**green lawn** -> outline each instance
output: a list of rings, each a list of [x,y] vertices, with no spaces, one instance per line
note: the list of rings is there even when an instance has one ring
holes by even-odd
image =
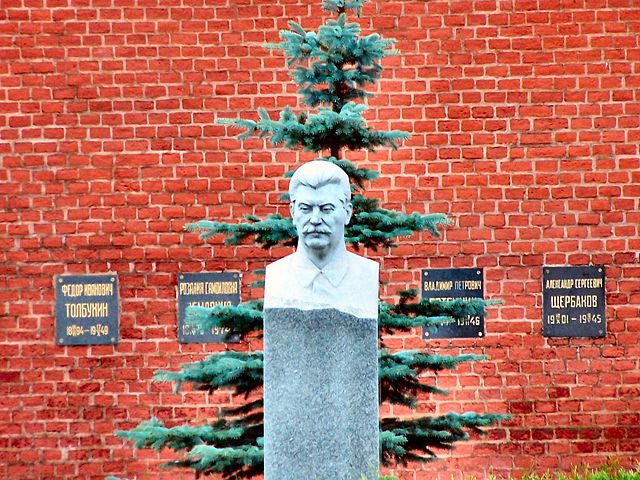
[[[575,467],[571,473],[550,473],[540,474],[526,473],[521,476],[511,477],[509,478],[521,478],[521,480],[640,480],[640,459],[634,469],[628,469],[621,467],[616,461],[610,461],[603,466],[596,469],[591,469],[587,467]],[[396,477],[390,476],[382,476],[379,480],[396,480]],[[488,480],[504,480],[503,477],[490,476]],[[472,477],[468,477],[468,480],[477,480]]]

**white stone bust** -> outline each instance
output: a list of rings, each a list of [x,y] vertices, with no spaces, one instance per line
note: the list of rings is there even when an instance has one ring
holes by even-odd
[[[347,251],[344,236],[344,231],[352,216],[351,192],[348,176],[341,168],[330,162],[315,159],[298,168],[291,179],[289,188],[291,216],[299,236],[296,252],[267,266],[265,281],[265,308],[297,308],[305,310],[321,308],[332,308],[364,318],[377,318],[378,308],[378,263]]]

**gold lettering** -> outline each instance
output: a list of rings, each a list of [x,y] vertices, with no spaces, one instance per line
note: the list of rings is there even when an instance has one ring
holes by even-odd
[[[61,290],[64,296],[71,297],[78,297],[82,295],[83,289],[83,285],[81,284],[66,284],[61,287]]]
[[[105,336],[109,334],[109,329],[108,325],[98,324],[90,326],[90,334],[94,336]]]
[[[458,300],[465,301],[473,300],[477,300],[480,298],[476,297],[432,297],[434,298],[429,298],[429,300],[434,301],[449,302]]]
[[[557,314],[552,314],[547,316],[547,323],[550,325],[565,325],[569,323],[569,317],[567,314],[555,313]]]
[[[67,336],[76,337],[74,336],[79,336],[84,334],[84,329],[83,327],[76,324],[71,324],[66,327],[66,332]]]
[[[451,290],[453,286],[453,281],[424,281],[424,290],[430,291]]]
[[[465,280],[464,283],[464,289],[467,290],[477,290],[481,289],[482,282],[478,280]]]
[[[206,294],[214,294],[218,295],[225,294],[234,294],[238,292],[238,282],[206,282]]]
[[[191,302],[190,301],[189,306],[195,306],[207,308],[211,308],[217,306],[231,306],[233,302],[229,301],[206,301],[204,302]]]
[[[547,289],[561,289],[584,288],[602,288],[603,284],[603,278],[577,278],[575,279],[550,279],[546,280],[545,285]]]
[[[113,284],[109,283],[100,283],[98,284],[84,284],[83,287],[84,287],[83,291],[84,295],[89,296],[108,296],[113,295]]]
[[[575,280],[576,288],[602,288],[603,284],[603,278],[582,278]]]
[[[205,282],[183,282],[179,284],[179,293],[182,295],[201,295],[205,293]]]
[[[213,294],[217,295],[230,294],[234,294],[238,293],[238,282],[232,281],[226,282],[183,282],[179,284],[179,294],[184,295],[196,295]]]
[[[574,279],[547,279],[546,282],[546,289],[569,289],[574,288]]]
[[[182,331],[183,335],[204,335],[206,332],[200,330],[197,326],[184,324],[182,326]],[[214,327],[210,330],[212,334],[217,335],[223,334],[231,332],[231,329],[227,327],[223,328],[224,327]]]
[[[480,317],[478,316],[472,316],[468,315],[465,319],[458,319],[457,321],[457,325],[462,327],[465,326],[480,326]]]
[[[103,317],[108,317],[109,314],[108,309],[108,303],[65,303],[67,318],[80,318]]]

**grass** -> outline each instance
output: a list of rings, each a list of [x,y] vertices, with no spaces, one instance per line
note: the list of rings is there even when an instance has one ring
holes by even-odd
[[[615,460],[609,460],[606,464],[598,468],[594,469],[584,466],[578,467],[574,467],[570,473],[552,473],[548,472],[543,474],[526,473],[520,478],[523,480],[640,480],[640,462],[632,469],[628,469],[621,467]],[[499,480],[492,476],[489,480]]]
[[[634,469],[625,469],[616,462],[611,459],[608,463],[596,469],[590,469],[587,467],[574,467],[571,473],[548,473],[541,474],[527,473],[522,475],[521,480],[640,480],[640,460]],[[387,476],[379,476],[378,480],[397,480],[397,477],[389,475]],[[502,480],[502,477],[489,476],[489,480]],[[108,476],[106,480],[125,480]],[[474,480],[470,476],[468,480]],[[361,480],[365,480],[363,476]]]
[[[578,467],[574,467],[570,473],[552,473],[548,472],[543,474],[526,473],[521,476],[521,480],[640,480],[640,460],[635,468],[627,469],[622,467],[614,460],[610,460],[604,465],[595,469],[591,469],[585,466]],[[381,476],[378,480],[397,480],[396,476]],[[488,480],[504,480],[503,477],[490,476]],[[467,480],[474,480],[471,476]]]

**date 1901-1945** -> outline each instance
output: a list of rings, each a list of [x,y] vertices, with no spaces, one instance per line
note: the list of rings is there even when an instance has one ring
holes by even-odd
[[[598,324],[602,323],[602,315],[589,312],[573,316],[567,314],[563,314],[559,313],[553,314],[547,316],[547,324],[552,325],[565,325],[571,322],[577,322],[581,324]]]

